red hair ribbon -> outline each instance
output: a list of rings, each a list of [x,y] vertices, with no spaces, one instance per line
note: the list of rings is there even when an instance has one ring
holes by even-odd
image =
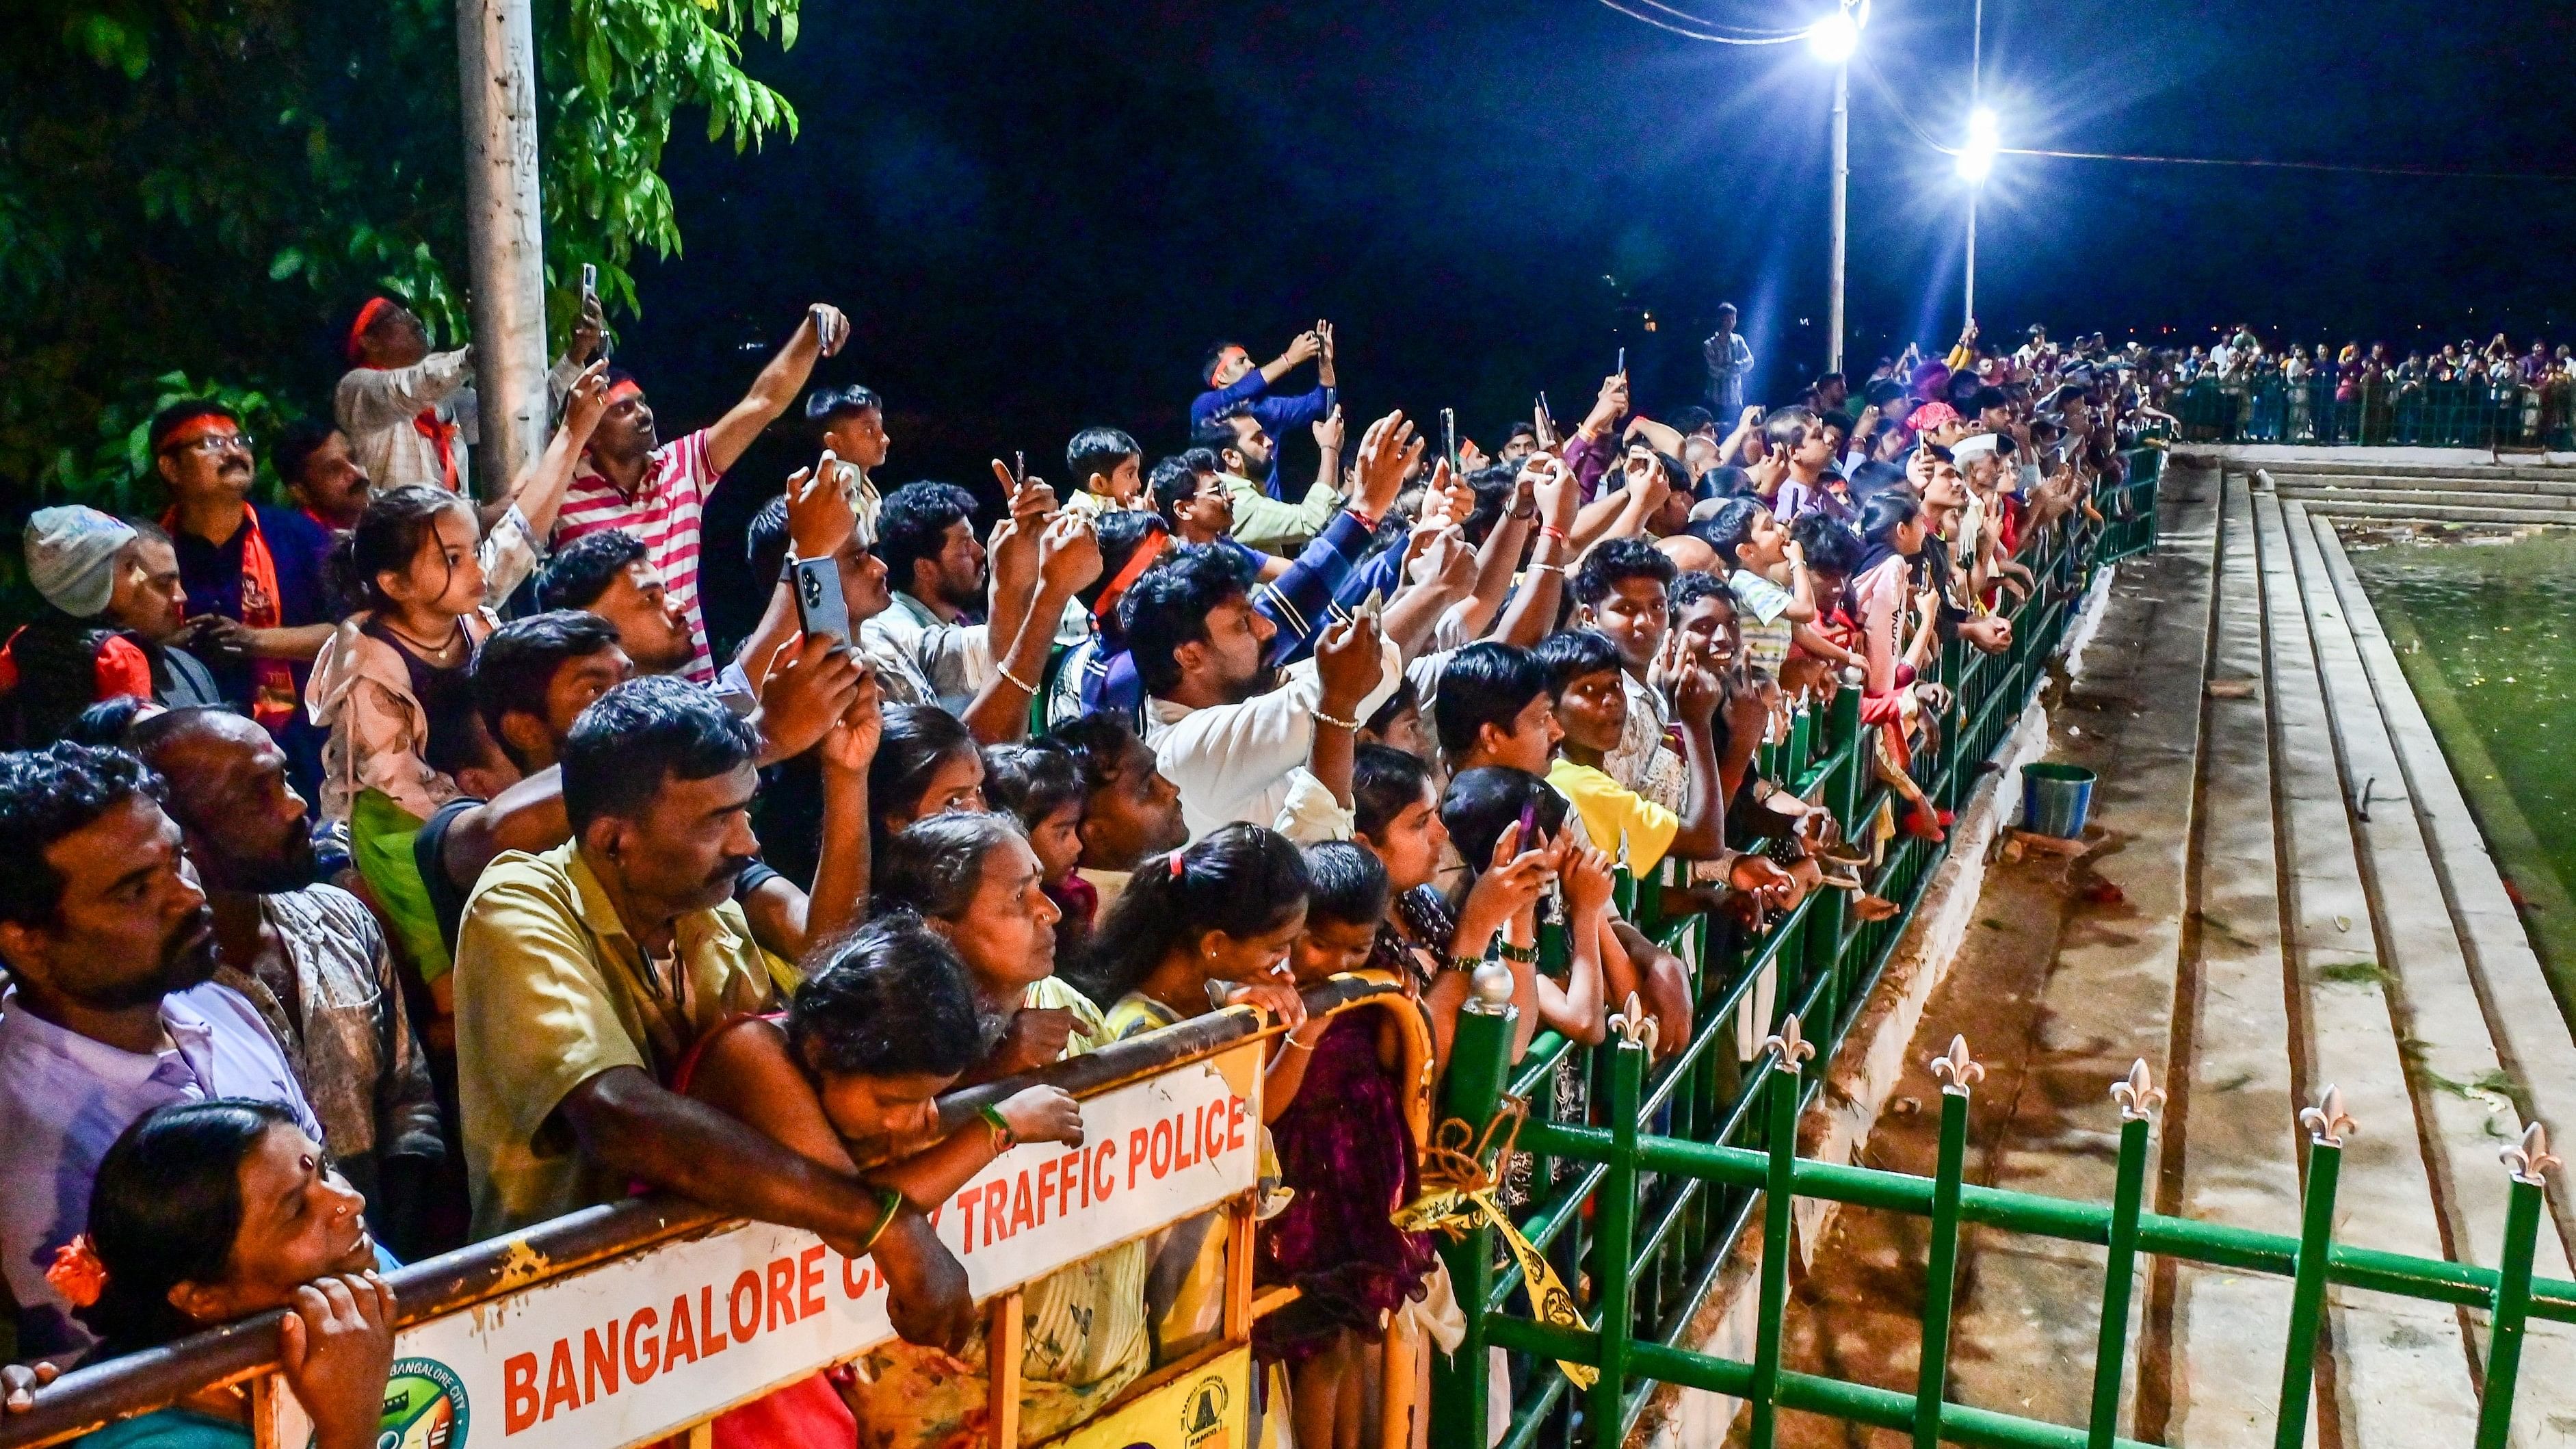
[[[359,359],[362,338],[379,317],[396,305],[387,297],[380,295],[371,298],[358,310],[344,342],[345,355],[353,363]]]
[[[640,396],[643,390],[638,382],[630,376],[619,380],[608,388],[604,395],[604,400],[611,404],[631,396]]]
[[[57,1249],[45,1274],[47,1283],[75,1309],[93,1306],[101,1296],[107,1280],[107,1270],[97,1255],[90,1236],[83,1232]]]
[[[1183,853],[1175,850],[1170,857],[1169,872],[1172,879],[1177,880],[1184,878],[1186,871],[1186,865]]]
[[[1158,526],[1148,531],[1120,571],[1100,594],[1091,611],[1095,618],[1106,617],[1115,610],[1118,601],[1134,583],[1170,546],[1171,536],[1167,530]]]

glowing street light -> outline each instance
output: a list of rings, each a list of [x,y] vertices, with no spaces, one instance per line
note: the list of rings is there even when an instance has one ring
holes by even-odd
[[[1966,142],[1956,156],[1956,170],[1961,177],[1973,184],[1981,183],[1989,176],[2000,145],[1998,118],[1991,108],[1978,107],[1969,114]]]
[[[1828,64],[1840,65],[1848,61],[1857,49],[1860,28],[1850,11],[1839,9],[1815,21],[1806,32],[1806,39],[1813,53]]]

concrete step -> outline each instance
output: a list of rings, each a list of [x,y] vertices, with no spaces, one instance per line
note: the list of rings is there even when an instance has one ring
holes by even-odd
[[[2424,1257],[2443,1258],[2447,1250],[2434,1176],[2415,1131],[2417,1117],[2373,911],[2356,852],[2340,765],[2331,747],[2333,722],[2280,499],[2259,494],[2252,500],[2268,647],[2269,732],[2280,847],[2293,1034],[2289,1042],[2301,1100],[2313,1101],[2329,1083],[2340,1087],[2347,1109],[2365,1128],[2347,1137],[2336,1227],[2338,1241]],[[2461,1445],[2474,1438],[2477,1405],[2468,1375],[2468,1348],[2458,1314],[2438,1305],[2331,1289],[2329,1295],[2333,1367],[2318,1383],[2321,1400],[2331,1395],[2336,1441],[2356,1447]]]
[[[2352,487],[2324,485],[2314,480],[2280,480],[2274,490],[2281,498],[2328,504],[2401,503],[2434,507],[2480,507],[2576,514],[2576,492],[2565,494],[2517,493],[2486,491],[2462,487],[2453,489]]]
[[[2331,489],[2366,492],[2459,490],[2490,496],[2543,500],[2576,497],[2576,470],[2567,470],[2542,479],[2501,478],[2455,469],[2437,473],[2410,475],[2320,473],[2296,468],[2265,468],[2260,471],[2277,488]]]
[[[2421,1142],[2452,1259],[2499,1266],[2509,1185],[2496,1153],[2520,1137],[2524,1123],[2513,1094],[2497,1090],[2510,1080],[2457,927],[2442,891],[2419,812],[2348,613],[2321,550],[2334,539],[2296,503],[2283,505],[2284,523],[2334,730],[2335,754],[2354,798],[2368,785],[2368,810],[2356,806],[2347,825],[2358,852],[2414,1107],[2413,1136]],[[2535,1385],[2576,1382],[2576,1338],[2556,1324],[2533,1331],[2525,1349]],[[2561,1277],[2567,1254],[2553,1230],[2538,1245],[2536,1272]],[[2546,1439],[2543,1415],[2521,1417],[2515,1439],[2522,1444],[2570,1441]],[[2481,1360],[2486,1348],[2483,1315],[2471,1314],[2472,1338]],[[2555,1057],[2576,1056],[2562,1030]]]
[[[2415,462],[2382,458],[2344,461],[2331,458],[2307,458],[2283,462],[2230,464],[2231,471],[2262,465],[2277,476],[2290,472],[2318,476],[2460,479],[2475,478],[2485,482],[2525,481],[2546,482],[2576,479],[2576,467],[2556,464],[2437,461]]]
[[[2576,525],[2576,510],[2495,505],[2463,505],[2407,502],[2394,497],[2350,501],[2322,499],[2307,500],[2324,516],[2437,522],[2509,525]],[[2279,495],[2293,500],[2297,495]]]

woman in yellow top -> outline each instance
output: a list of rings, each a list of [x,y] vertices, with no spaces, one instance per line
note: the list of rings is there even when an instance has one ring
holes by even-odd
[[[1100,923],[1073,975],[1095,999],[1111,1001],[1106,1023],[1114,1038],[1138,1035],[1231,1005],[1252,1004],[1272,1013],[1293,1029],[1273,1072],[1302,1050],[1294,1031],[1306,1021],[1304,1007],[1287,968],[1291,949],[1304,931],[1309,882],[1302,855],[1284,835],[1262,827],[1234,823],[1184,849],[1141,861],[1122,894]],[[1146,1297],[1156,1336],[1156,1362],[1169,1362],[1213,1340],[1222,1323],[1225,1239],[1212,1212],[1149,1238],[1155,1257]],[[1265,1207],[1285,1206],[1266,1190],[1279,1174],[1265,1139],[1262,1170]]]

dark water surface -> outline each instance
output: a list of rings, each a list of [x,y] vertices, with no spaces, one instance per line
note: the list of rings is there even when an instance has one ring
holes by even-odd
[[[2576,531],[2536,530],[2518,534],[2467,531],[2416,536],[2357,531],[2347,536],[2347,550],[2520,905],[2525,922],[2566,1003],[2576,982]]]

